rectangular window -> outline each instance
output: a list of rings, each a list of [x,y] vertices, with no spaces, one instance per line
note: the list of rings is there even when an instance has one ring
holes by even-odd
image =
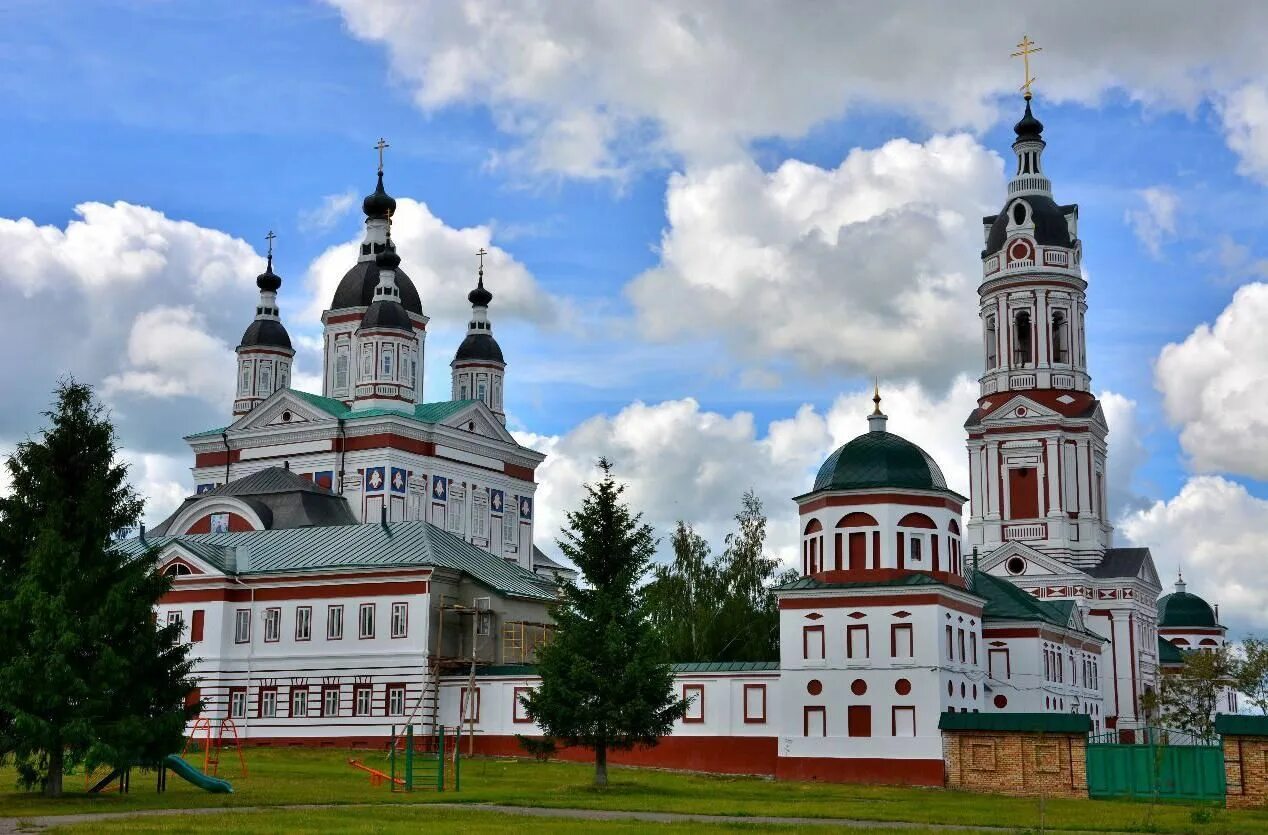
[[[312,610],[311,606],[300,606],[296,609],[295,632],[295,641],[309,641],[311,638],[311,630]]]
[[[338,685],[324,685],[322,688],[322,717],[337,717],[340,712],[340,690]]]
[[[825,657],[825,643],[824,626],[820,625],[803,626],[803,659],[813,661],[822,661]]]
[[[744,723],[766,723],[766,684],[744,684],[743,689]]]
[[[375,604],[371,603],[364,603],[359,606],[358,635],[359,639],[370,639],[374,638],[375,632]]]
[[[343,620],[344,606],[340,604],[328,606],[327,619],[327,640],[341,640],[343,636]]]
[[[245,719],[246,715],[247,693],[245,688],[235,688],[230,688],[229,699],[230,717],[234,719]]]
[[[865,625],[848,625],[847,630],[847,659],[866,659],[870,657],[870,638],[869,627]]]
[[[259,718],[274,718],[277,714],[277,692],[276,688],[261,688],[259,692]]]
[[[345,343],[336,347],[334,370],[334,388],[337,393],[346,392],[348,386],[349,358],[348,347]]]
[[[235,616],[235,643],[241,644],[250,642],[250,625],[251,613],[249,609],[237,609]]]
[[[470,690],[466,687],[460,688],[460,722],[466,724],[469,720],[476,723],[480,722],[481,697],[480,686]]]
[[[356,685],[354,688],[354,716],[364,717],[371,715],[372,695],[372,689],[370,685]]]
[[[391,638],[404,638],[407,634],[408,606],[405,602],[397,602],[392,604],[391,615]]]
[[[362,362],[361,381],[367,381],[373,379],[374,363],[374,350],[372,344],[364,344],[362,347]]]
[[[200,642],[204,639],[205,611],[201,609],[197,609],[192,612],[191,627],[191,642]]]
[[[387,689],[388,716],[404,716],[405,712],[405,699],[406,689],[404,685],[390,685]]]
[[[529,687],[515,687],[513,690],[513,703],[512,718],[514,723],[531,723],[532,719],[528,714],[524,699],[532,692],[533,688]]]
[[[688,684],[682,686],[682,698],[688,702],[687,710],[683,719],[683,723],[703,723],[705,719],[704,686],[699,684]]]
[[[850,705],[847,709],[847,734],[852,737],[872,737],[871,705]]]
[[[491,598],[487,597],[481,597],[474,600],[476,612],[475,632],[477,636],[489,636],[492,632],[492,621]]]
[[[291,692],[291,718],[306,718],[308,715],[308,699],[309,695],[307,687],[294,687]]]
[[[954,660],[953,631],[953,627],[950,625],[946,625],[945,629],[946,651],[948,660]]]
[[[281,609],[276,607],[265,608],[264,637],[265,642],[278,642],[280,638]]]
[[[909,624],[892,624],[891,629],[891,658],[914,658],[914,639],[913,626]]]
[[[272,393],[272,370],[273,363],[270,361],[259,361],[258,384],[258,395],[266,396]]]
[[[503,533],[503,538],[508,551],[516,551],[518,544],[518,499],[514,497],[508,497],[504,504],[504,509],[502,521]]]
[[[896,737],[916,737],[916,721],[915,708],[908,706],[894,706],[892,710],[892,735]]]
[[[241,374],[239,384],[239,395],[248,395],[251,390],[251,366],[250,361],[244,361],[241,365]]]
[[[391,380],[394,372],[393,362],[395,354],[395,347],[389,344],[385,344],[382,348],[382,379]]]
[[[449,493],[449,505],[447,514],[449,525],[449,530],[460,537],[464,536],[463,527],[463,521],[465,517],[465,494],[462,488],[451,486]]]
[[[803,736],[808,737],[826,737],[826,706],[804,706],[803,711]]]
[[[993,648],[988,651],[988,675],[992,678],[998,680],[1008,680],[1011,674],[1010,665],[1009,650],[1005,648]]]
[[[971,658],[972,664],[976,666],[979,662],[978,649],[978,640],[975,632],[971,632],[969,636],[970,640]]]
[[[923,536],[914,534],[908,534],[909,555],[912,562],[921,562],[923,557]]]
[[[168,611],[166,619],[168,626],[177,625],[176,638],[178,642],[181,640],[183,631],[183,614],[178,610],[174,611]]]
[[[957,629],[957,642],[959,653],[959,658],[960,662],[966,662],[966,634],[964,629]]]
[[[487,490],[480,489],[473,492],[472,505],[472,523],[471,528],[472,536],[482,539],[489,539],[489,503]]]

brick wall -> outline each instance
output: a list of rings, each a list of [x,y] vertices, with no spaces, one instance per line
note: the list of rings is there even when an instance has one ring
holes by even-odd
[[[1259,807],[1268,805],[1268,736],[1253,736],[1233,735],[1225,732],[1223,740],[1226,780],[1226,803],[1229,808]]]
[[[1086,733],[953,730],[943,730],[943,744],[948,788],[968,791],[1023,796],[1050,796],[1087,797],[1086,758]]]

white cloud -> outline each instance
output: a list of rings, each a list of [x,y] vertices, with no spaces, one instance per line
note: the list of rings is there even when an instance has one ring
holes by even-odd
[[[189,476],[189,459],[164,454],[124,449],[120,456],[129,467],[129,482],[145,500],[143,520],[147,526],[152,527],[170,515],[192,491]]]
[[[485,257],[485,285],[494,294],[490,315],[494,323],[517,319],[550,325],[563,315],[564,304],[542,288],[523,264],[492,243],[493,228],[485,225],[454,229],[432,214],[426,204],[409,198],[397,197],[397,208],[393,218],[392,238],[402,259],[401,269],[410,277],[419,292],[424,312],[442,323],[465,323],[471,308],[466,296],[476,284],[476,252],[483,247],[489,252]],[[327,308],[342,277],[357,261],[361,237],[330,248],[311,261],[304,283],[309,294],[306,307],[296,315],[310,322],[319,322],[322,311]]]
[[[317,207],[299,212],[299,229],[306,231],[325,231],[330,229],[347,214],[357,201],[357,194],[355,190],[350,189],[342,193],[325,195]]]
[[[1141,207],[1128,209],[1125,213],[1125,219],[1140,242],[1153,258],[1160,258],[1163,244],[1173,238],[1176,233],[1176,216],[1180,203],[1178,196],[1170,189],[1163,186],[1154,186],[1139,191],[1138,195],[1141,201]]]
[[[1202,323],[1183,342],[1166,345],[1161,352],[1155,368],[1155,384],[1163,396],[1168,419],[1180,429],[1180,443],[1198,472],[1226,472],[1268,479],[1268,363],[1268,330],[1263,324],[1268,318],[1268,283],[1251,283],[1239,288],[1213,325]]]
[[[223,340],[207,333],[205,319],[190,307],[160,307],[140,313],[134,321],[127,345],[127,367],[105,379],[101,393],[107,398],[126,392],[149,398],[166,398],[174,396],[198,396],[214,407],[233,401],[236,362],[233,348]]]
[[[1261,84],[1252,83],[1240,87],[1223,99],[1219,109],[1228,145],[1240,158],[1238,172],[1268,184],[1268,90]]]
[[[1151,547],[1164,587],[1173,582],[1178,568],[1182,568],[1190,590],[1213,604],[1221,604],[1221,619],[1237,628],[1253,627],[1268,629],[1268,587],[1261,581],[1268,568],[1268,555],[1263,546],[1268,528],[1268,501],[1251,495],[1243,486],[1217,476],[1199,476],[1190,479],[1175,498],[1159,502],[1120,521],[1119,532],[1132,544]]]
[[[911,376],[940,383],[974,362],[978,349],[975,302],[983,212],[996,208],[1002,194],[1000,158],[967,136],[935,137],[921,145],[897,138],[876,149],[851,151],[838,167],[829,169],[790,159],[768,174],[749,161],[690,171],[670,178],[660,264],[637,278],[627,289],[645,334],[654,339],[721,334],[734,351],[751,364],[782,358],[814,371]]]
[[[1035,60],[1041,96],[1093,103],[1111,89],[1152,105],[1187,109],[1268,72],[1268,57],[1261,44],[1268,8],[1256,3],[1224,4],[1214,17],[1203,4],[1172,0],[1151,3],[1149,26],[1141,26],[1138,5],[1084,0],[1023,7],[997,0],[958,7],[952,15],[939,0],[898,4],[820,4],[791,13],[783,5],[753,0],[597,0],[583,4],[501,0],[330,0],[356,37],[385,45],[394,73],[413,88],[417,103],[426,110],[474,102],[491,108],[505,133],[520,137],[528,166],[584,177],[621,177],[624,167],[669,149],[701,163],[728,160],[755,137],[798,137],[815,125],[861,106],[888,106],[924,119],[939,129],[982,128],[996,120],[999,96],[1015,97],[1021,68],[1005,57],[1023,30],[1036,36],[1045,50]],[[1233,147],[1239,150],[1258,122],[1258,115],[1225,116]],[[1229,98],[1228,112],[1243,115],[1257,105],[1246,92]]]
[[[1138,509],[1147,501],[1133,490],[1133,482],[1136,472],[1148,461],[1148,452],[1142,438],[1143,431],[1138,419],[1136,401],[1112,391],[1104,391],[1098,396],[1109,428],[1108,497],[1111,517],[1115,518]]]
[[[832,449],[867,430],[866,416],[872,409],[870,388],[840,395],[825,414],[805,404],[791,416],[770,422],[763,433],[750,413],[722,414],[704,409],[692,398],[651,404],[635,402],[616,414],[591,417],[560,437],[515,433],[518,440],[549,455],[538,471],[538,543],[550,549],[567,512],[579,506],[583,484],[595,480],[595,462],[604,455],[613,461],[617,479],[628,484],[627,500],[662,537],[662,549],[676,520],[691,522],[718,547],[730,528],[742,493],[752,487],[764,502],[769,519],[769,549],[792,564],[796,553],[796,510],[790,499],[811,489],[817,468]],[[938,461],[952,488],[967,495],[967,470],[960,416],[966,416],[976,404],[977,384],[961,376],[944,398],[932,397],[914,383],[883,387],[884,409],[890,416],[889,429],[919,444]]]

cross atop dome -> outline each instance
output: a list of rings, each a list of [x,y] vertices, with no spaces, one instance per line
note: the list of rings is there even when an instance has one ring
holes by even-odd
[[[887,417],[881,410],[880,406],[882,398],[879,393],[879,386],[878,379],[874,379],[874,394],[872,400],[874,404],[874,411],[868,416],[869,432],[882,432],[886,431]]]
[[[1024,76],[1024,81],[1019,89],[1024,93],[1024,98],[1028,103],[1032,96],[1031,88],[1036,79],[1030,74],[1029,61],[1029,56],[1043,50],[1041,47],[1037,47],[1035,42],[1029,39],[1028,35],[1023,34],[1023,38],[1017,45],[1019,51],[1012,53],[1010,57],[1019,57],[1023,58]]]

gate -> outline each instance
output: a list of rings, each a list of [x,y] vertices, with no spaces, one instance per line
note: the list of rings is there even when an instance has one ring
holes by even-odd
[[[1140,742],[1123,742],[1118,732],[1113,731],[1089,738],[1087,749],[1087,772],[1089,795],[1094,798],[1115,798],[1223,801],[1225,793],[1224,754],[1218,737],[1200,737],[1181,731],[1157,728],[1146,728],[1137,732],[1142,738]]]

